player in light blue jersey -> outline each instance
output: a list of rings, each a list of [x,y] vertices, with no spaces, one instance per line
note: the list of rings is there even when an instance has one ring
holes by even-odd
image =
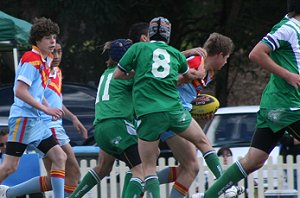
[[[20,158],[29,144],[36,147],[48,156],[52,162],[52,166],[50,174],[53,191],[55,197],[59,198],[63,197],[64,186],[65,168],[66,155],[55,140],[50,130],[41,118],[41,112],[48,114],[55,120],[60,118],[63,114],[62,108],[52,108],[46,105],[44,98],[44,92],[49,80],[50,65],[53,57],[51,53],[54,49],[56,42],[56,38],[59,32],[59,28],[57,24],[46,18],[40,18],[35,20],[30,33],[30,42],[33,46],[32,50],[25,53],[21,59],[16,74],[14,89],[14,102],[10,110],[9,121],[9,135],[4,162],[0,166],[0,183],[17,169]],[[34,192],[33,187],[30,182],[20,187],[16,186],[14,189],[10,189],[6,186],[0,186],[0,197],[14,197],[25,188],[30,193]]]
[[[46,99],[49,106],[58,108],[63,109],[64,113],[63,117],[71,121],[79,133],[81,133],[84,139],[87,139],[87,130],[75,115],[70,111],[63,105],[62,90],[62,73],[60,67],[62,56],[62,47],[60,43],[57,43],[53,52],[54,57],[53,61],[51,65],[50,80],[51,80],[46,89],[44,94]],[[80,178],[80,168],[71,146],[70,144],[70,140],[63,127],[62,119],[52,120],[50,116],[46,114],[42,114],[42,119],[46,122],[52,133],[58,143],[62,148],[67,155],[66,167],[68,167],[66,170],[64,192],[65,190],[65,197],[68,197],[76,188]],[[47,191],[52,189],[49,177],[48,176],[45,184],[41,184],[41,187],[42,191]],[[51,162],[49,157],[43,158],[44,164],[49,176],[51,168]],[[43,189],[42,187],[47,187]]]
[[[86,129],[74,114],[72,114],[63,104],[62,99],[62,75],[61,70],[59,67],[61,61],[62,55],[62,48],[60,43],[56,43],[55,48],[53,52],[53,60],[51,64],[51,69],[49,77],[50,81],[47,86],[44,92],[44,96],[47,102],[47,106],[63,109],[65,118],[73,122],[74,127],[78,130],[79,133],[82,133],[84,139],[88,138],[87,137],[87,131]],[[51,116],[42,112],[42,120],[46,123],[48,127],[51,131],[55,139],[67,155],[67,159],[66,164],[67,167],[65,176],[64,197],[68,197],[76,188],[80,178],[80,168],[78,164],[77,160],[73,152],[70,143],[69,145],[70,140],[63,127],[62,123],[62,119],[53,120]],[[18,185],[19,190],[24,185],[31,185],[32,187],[29,193],[27,188],[22,188],[22,190],[17,191],[18,193],[14,193],[14,196],[19,196],[27,194],[32,193],[32,191],[39,192],[44,192],[52,190],[50,175],[51,169],[51,160],[46,156],[42,154],[45,168],[47,172],[47,176],[39,176],[34,178],[29,181]],[[8,189],[15,192],[14,189],[16,187],[11,187]],[[39,153],[41,151],[36,151]]]

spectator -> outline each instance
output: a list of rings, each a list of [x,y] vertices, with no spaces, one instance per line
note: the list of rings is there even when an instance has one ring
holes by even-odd
[[[6,143],[8,140],[8,130],[7,128],[3,128],[2,130],[1,128],[0,135],[0,161],[1,163],[2,155],[3,153],[4,155],[6,148]]]
[[[228,146],[224,146],[222,147],[218,150],[217,155],[218,157],[222,157],[223,159],[223,165],[228,165],[229,163],[229,157],[232,157],[233,155],[231,150]]]

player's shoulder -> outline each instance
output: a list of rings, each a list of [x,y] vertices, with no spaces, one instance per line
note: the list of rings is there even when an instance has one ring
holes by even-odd
[[[138,43],[134,43],[130,48],[140,48],[146,46],[147,46],[148,42],[136,42]]]
[[[23,54],[21,61],[22,59],[22,64],[26,63],[26,62],[31,64],[35,66],[38,65],[40,65],[42,62],[40,55],[35,53],[31,51],[27,51],[29,52],[25,52],[24,55]]]

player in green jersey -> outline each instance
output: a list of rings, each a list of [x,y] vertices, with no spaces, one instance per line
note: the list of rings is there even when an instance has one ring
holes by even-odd
[[[133,45],[126,53],[119,63],[114,75],[115,78],[122,79],[128,79],[134,77],[133,98],[134,106],[136,114],[141,123],[138,125],[139,149],[145,175],[145,189],[155,198],[160,196],[158,179],[156,175],[156,163],[158,152],[158,145],[160,134],[168,130],[172,130],[181,136],[195,144],[204,153],[213,149],[206,138],[200,138],[204,134],[201,128],[191,116],[188,110],[184,109],[179,99],[179,95],[177,89],[178,74],[182,74],[186,79],[191,80],[193,76],[188,68],[185,56],[176,49],[168,45],[170,35],[171,25],[169,21],[162,17],[157,17],[150,22],[149,31],[150,42],[140,42]],[[221,176],[222,170],[221,166],[215,166],[215,172]]]
[[[264,69],[270,72],[271,76],[269,81],[265,88],[261,98],[260,109],[257,115],[257,125],[256,130],[253,136],[251,146],[247,154],[241,159],[228,168],[226,172],[211,186],[205,194],[205,198],[214,198],[219,196],[228,187],[246,177],[251,173],[263,166],[269,155],[286,131],[299,140],[300,140],[300,85],[300,56],[299,58],[300,50],[299,44],[300,32],[299,28],[300,24],[300,2],[297,0],[288,0],[288,13],[280,22],[276,24],[266,36],[254,47],[249,56],[250,60],[258,64]]]
[[[94,134],[97,144],[101,149],[99,154],[98,165],[87,173],[77,188],[69,198],[81,197],[93,187],[100,182],[100,180],[109,174],[116,159],[118,159],[125,162],[131,170],[132,174],[132,181],[128,185],[124,197],[128,198],[139,197],[143,190],[142,186],[143,172],[141,166],[141,161],[138,153],[137,140],[134,124],[134,114],[132,98],[132,80],[121,81],[113,79],[113,73],[115,70],[118,62],[122,56],[131,45],[131,41],[126,39],[118,39],[111,42],[107,42],[103,50],[108,50],[109,58],[107,62],[107,68],[102,75],[99,82],[97,98],[96,99],[96,108],[94,125],[95,129],[95,134]]]

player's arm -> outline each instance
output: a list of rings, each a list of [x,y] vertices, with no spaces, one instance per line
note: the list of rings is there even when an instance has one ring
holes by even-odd
[[[118,67],[117,66],[116,70],[115,70],[113,75],[115,79],[126,80],[133,78],[135,73],[133,70],[128,73],[127,73],[123,70]]]
[[[61,109],[55,108],[51,108],[46,106],[39,102],[34,99],[28,90],[29,86],[25,82],[18,80],[16,85],[15,96],[35,108],[46,113],[46,114],[51,115],[56,119],[60,118],[63,114],[63,112]]]
[[[194,48],[183,51],[181,52],[183,53],[185,57],[195,56],[199,55],[203,57],[205,59],[207,57],[207,53],[205,49],[200,47],[196,47],[198,48]]]
[[[49,107],[49,104],[45,98],[45,96],[42,101],[42,104],[48,107]]]
[[[72,113],[68,108],[63,105],[62,108],[64,112],[65,113],[63,117],[68,120],[72,121],[74,127],[77,129],[78,133],[79,133],[84,137],[82,138],[86,139],[88,138],[87,131],[87,130],[80,121],[77,116]]]
[[[249,55],[249,59],[254,62],[258,64],[264,69],[286,80],[288,83],[296,88],[300,87],[300,75],[293,73],[282,67],[273,61],[269,55],[270,51],[271,51],[270,47],[266,44],[262,42],[259,42],[252,50]]]
[[[202,67],[198,67],[198,69],[190,68],[188,72],[185,74],[184,75],[180,74],[178,77],[177,85],[178,84],[188,83],[191,82],[192,80],[199,79],[203,79],[205,77],[206,73],[205,69]]]

